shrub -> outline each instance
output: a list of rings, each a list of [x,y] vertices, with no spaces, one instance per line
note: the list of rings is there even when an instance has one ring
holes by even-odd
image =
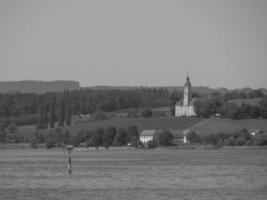
[[[73,145],[75,147],[79,146],[81,142],[81,138],[78,136],[71,135],[68,139],[67,144],[69,145]]]
[[[141,116],[147,118],[148,118],[152,116],[152,110],[149,108],[144,108],[141,112]]]
[[[256,145],[267,145],[267,134],[259,134],[261,135],[257,135],[255,136],[253,144]]]
[[[18,128],[15,122],[12,122],[7,128],[9,133],[16,133]]]
[[[103,111],[98,111],[92,115],[91,119],[94,120],[104,120],[108,119],[107,113]]]
[[[30,143],[30,147],[35,149],[36,147],[37,149],[37,141],[36,137],[32,138],[31,137]]]
[[[50,132],[46,135],[45,140],[46,149],[47,147],[48,149],[53,147],[58,146],[63,144],[63,141],[67,135],[66,136],[66,132],[64,133],[61,128],[57,128],[54,130],[48,131]]]
[[[173,136],[171,132],[166,130],[165,130],[161,132],[159,136],[159,144],[163,146],[171,146],[173,141]]]
[[[127,116],[130,117],[135,117],[133,118],[139,117],[138,110],[139,109],[133,109],[129,111]]]
[[[187,135],[187,139],[188,139],[190,143],[198,143],[200,141],[199,137],[194,131],[190,131]]]
[[[117,132],[113,141],[113,145],[116,146],[125,146],[127,143],[128,134],[124,128],[119,128]]]
[[[246,140],[242,137],[240,137],[235,140],[235,145],[240,146],[244,145],[245,143],[246,145]]]
[[[147,142],[147,147],[150,148],[156,148],[157,146],[157,142],[153,140]]]
[[[233,136],[232,136],[228,137],[228,138],[224,140],[224,145],[229,146],[235,146],[235,140]]]

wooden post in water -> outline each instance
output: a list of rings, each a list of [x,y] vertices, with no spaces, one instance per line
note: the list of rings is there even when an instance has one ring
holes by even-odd
[[[67,148],[68,158],[68,172],[70,176],[72,173],[72,168],[71,164],[72,164],[71,160],[71,156],[72,150],[75,148],[71,145],[67,145],[66,150]]]

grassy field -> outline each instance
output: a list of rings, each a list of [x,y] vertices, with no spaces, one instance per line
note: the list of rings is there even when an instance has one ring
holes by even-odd
[[[242,120],[220,119],[210,119],[188,118],[173,118],[163,117],[161,118],[115,118],[107,120],[91,122],[85,122],[81,123],[65,128],[69,130],[71,134],[77,134],[81,130],[94,130],[100,127],[107,128],[105,127],[114,126],[118,128],[126,128],[130,125],[138,125],[139,130],[148,129],[186,129],[188,128],[194,130],[201,135],[205,134],[222,132],[227,133],[231,133],[235,131],[239,131],[243,128],[255,128],[263,130],[265,132],[267,132],[267,119],[254,119]],[[18,131],[20,135],[27,137],[31,137],[34,133],[37,127],[33,126],[20,126]],[[47,132],[47,130],[42,130],[39,132]]]
[[[165,149],[145,150],[99,150],[79,151],[77,150],[73,152],[73,174],[70,178],[66,172],[66,166],[67,158],[66,153],[62,150],[0,150],[0,199],[17,200],[33,200],[37,199],[50,200],[63,199],[70,200],[95,199],[99,200],[106,199],[125,199],[129,200],[138,199],[156,200],[197,199],[209,200],[222,199],[232,200],[243,199],[263,200],[267,199],[267,149],[259,148],[240,148],[234,149],[225,148],[216,150],[170,150]]]
[[[200,135],[210,134],[222,132],[223,133],[232,133],[236,131],[240,131],[242,128],[253,129],[259,129],[265,132],[267,132],[267,119],[257,119],[241,120],[221,119],[205,119],[189,128],[193,130],[194,130]]]
[[[129,118],[125,117],[127,118],[115,118],[107,120],[91,122],[77,124],[69,128],[74,132],[76,132],[83,129],[88,130],[94,130],[100,127],[105,127],[114,126],[120,128],[126,128],[130,125],[137,125],[139,128],[139,130],[148,129],[184,129],[188,128],[197,123],[201,121],[201,119],[197,118],[172,118],[168,117],[148,118]]]

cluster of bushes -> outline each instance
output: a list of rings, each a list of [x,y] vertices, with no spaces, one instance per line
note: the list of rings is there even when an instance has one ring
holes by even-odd
[[[235,90],[231,91],[228,92],[224,94],[224,99],[228,100],[239,99],[256,98],[264,97],[264,96],[263,92],[259,89],[255,89],[257,90],[252,90],[252,91],[247,93],[240,91],[240,92]]]
[[[173,142],[174,137],[172,133],[171,132],[167,130],[164,130],[160,132],[155,134],[153,140],[147,142],[147,147],[151,148],[155,148],[159,146],[165,147],[168,146],[172,146],[174,145]]]
[[[219,94],[216,98],[216,95],[209,99],[200,99],[196,101],[195,106],[195,110],[198,116],[201,117],[207,118],[211,116],[216,115],[217,113],[221,114],[221,116],[233,119],[257,118],[267,118],[267,98],[263,98],[259,103],[258,105],[254,105],[254,106],[248,104],[242,103],[241,105],[237,105],[233,103],[229,103],[222,98]]]
[[[95,130],[91,131],[86,130],[82,130],[77,134],[70,134],[68,130],[65,130],[61,128],[56,128],[52,130],[47,134],[37,133],[33,139],[33,143],[45,143],[46,147],[49,148],[59,146],[68,145],[70,144],[76,147],[85,142],[87,147],[95,147],[97,148],[101,146],[108,148],[111,146],[125,146],[128,144],[135,147],[139,146],[139,136],[138,127],[133,125],[134,126],[129,126],[125,129],[126,128],[118,128],[111,126],[105,129],[103,128],[99,128]]]
[[[22,117],[18,117],[12,118],[13,117],[4,118],[0,118],[0,124],[2,124],[5,128],[7,127],[12,123],[14,123],[19,126],[29,125],[36,124],[38,119],[38,115],[36,114],[32,114],[34,115],[30,115]]]
[[[22,136],[17,133],[18,128],[16,124],[17,123],[11,122],[6,128],[5,125],[6,124],[0,123],[0,143],[23,143],[28,142],[28,140]]]
[[[257,135],[254,136],[250,134],[248,130],[245,128],[241,130],[236,132],[227,134],[226,133],[206,134],[208,135],[199,136],[195,133],[193,132],[189,137],[188,135],[188,140],[192,143],[211,144],[215,146],[233,146],[254,145],[267,145],[267,134],[261,133]]]

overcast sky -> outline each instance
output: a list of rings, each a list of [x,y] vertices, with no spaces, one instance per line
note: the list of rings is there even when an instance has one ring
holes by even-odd
[[[82,86],[99,85],[123,85],[140,86],[183,85],[187,71],[189,71],[193,86],[201,86],[239,88],[249,86],[253,88],[267,87],[267,0],[142,0],[61,0],[0,0],[0,80],[78,80]]]

